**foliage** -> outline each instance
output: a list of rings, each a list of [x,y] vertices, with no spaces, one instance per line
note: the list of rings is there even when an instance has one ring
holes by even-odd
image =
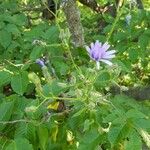
[[[89,8],[79,5],[82,15],[82,23],[84,27],[85,37],[87,43],[97,40],[103,42],[108,41],[117,52],[116,57],[113,61],[115,65],[111,67],[101,64],[100,70],[95,70],[95,63],[89,62],[89,58],[85,48],[75,48],[71,42],[70,35],[64,19],[64,15],[60,9],[55,21],[50,21],[42,19],[41,13],[27,10],[43,6],[39,1],[31,1],[5,0],[0,3],[0,58],[1,62],[0,67],[0,142],[0,149],[5,150],[21,150],[25,149],[34,150],[53,150],[76,149],[83,150],[87,149],[92,150],[106,149],[111,150],[141,150],[143,143],[150,149],[150,117],[149,102],[145,102],[138,103],[133,99],[123,95],[118,95],[112,96],[109,89],[113,85],[126,86],[149,85],[150,59],[149,55],[150,51],[150,13],[148,9],[140,10],[135,6],[131,9],[128,1],[118,10],[116,18],[107,13],[99,14],[93,12],[89,12]],[[35,61],[40,58],[45,64],[44,68],[35,63]],[[128,25],[125,18],[129,14],[132,16],[131,21]],[[100,4],[101,2],[105,5],[105,1],[96,1]],[[148,2],[143,4],[147,6]],[[105,25],[101,26],[103,21]]]

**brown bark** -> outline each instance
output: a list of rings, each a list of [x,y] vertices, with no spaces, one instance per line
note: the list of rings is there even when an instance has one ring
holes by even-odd
[[[126,91],[122,91],[119,87],[115,86],[112,86],[110,90],[110,91],[113,95],[120,94],[124,94],[132,98],[133,98],[138,101],[149,100],[150,100],[150,86],[144,87],[134,87],[130,88]]]
[[[70,0],[66,2],[63,8],[63,10],[65,14],[68,25],[71,35],[73,43],[76,47],[82,46],[80,47],[84,46],[84,42],[83,29],[80,18],[80,13],[78,8],[76,4],[76,0]]]

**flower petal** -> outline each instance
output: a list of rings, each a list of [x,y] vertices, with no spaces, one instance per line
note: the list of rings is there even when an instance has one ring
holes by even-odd
[[[108,61],[110,60],[100,59],[100,61],[101,61],[111,66],[112,66],[112,62]]]
[[[85,46],[86,50],[90,53],[91,49],[87,46]]]
[[[99,53],[98,49],[96,49],[91,52],[91,57],[97,61],[100,59],[99,54]]]
[[[105,54],[107,55],[103,56],[104,59],[110,59],[115,57],[115,55],[109,55]]]
[[[114,50],[110,50],[112,51],[108,51],[107,50],[106,55],[110,55],[116,53],[116,51]]]
[[[93,44],[95,43],[91,43],[91,49],[92,51],[95,45]]]
[[[102,47],[103,50],[106,51],[109,49],[110,45],[109,46],[108,42],[105,42]]]
[[[95,46],[98,46],[100,49],[102,45],[102,43],[97,40],[96,39]]]

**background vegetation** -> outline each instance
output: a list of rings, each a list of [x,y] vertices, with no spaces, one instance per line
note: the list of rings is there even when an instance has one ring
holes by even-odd
[[[93,1],[90,5],[81,0],[76,2],[78,8],[80,12],[80,17],[84,32],[84,36],[85,44],[87,45],[98,40],[103,43],[107,41],[111,44],[111,48],[117,51],[116,56],[113,60],[113,67],[102,64],[100,70],[96,70],[95,66],[95,62],[91,61],[84,46],[77,47],[72,41],[72,34],[69,30],[63,8],[67,1],[55,1],[55,6],[59,8],[56,12],[54,7],[48,5],[47,1],[33,0],[4,0],[0,2],[0,149],[5,150],[71,150],[75,149],[84,150],[138,150],[150,148],[150,104],[148,100],[150,100],[150,79],[150,20],[150,2],[147,0],[142,1],[143,5],[140,5],[139,1],[118,1],[122,4],[119,7],[117,1],[107,0],[101,0]],[[42,59],[46,65],[42,68],[36,62],[37,59]]]

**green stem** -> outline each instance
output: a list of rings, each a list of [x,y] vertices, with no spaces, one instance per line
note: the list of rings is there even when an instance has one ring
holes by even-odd
[[[117,11],[117,15],[115,19],[113,25],[112,23],[112,27],[109,33],[108,33],[106,41],[110,41],[109,40],[115,29],[115,27],[121,16],[123,12],[123,10],[125,6],[126,2],[125,4],[126,0],[121,8],[118,7]]]

